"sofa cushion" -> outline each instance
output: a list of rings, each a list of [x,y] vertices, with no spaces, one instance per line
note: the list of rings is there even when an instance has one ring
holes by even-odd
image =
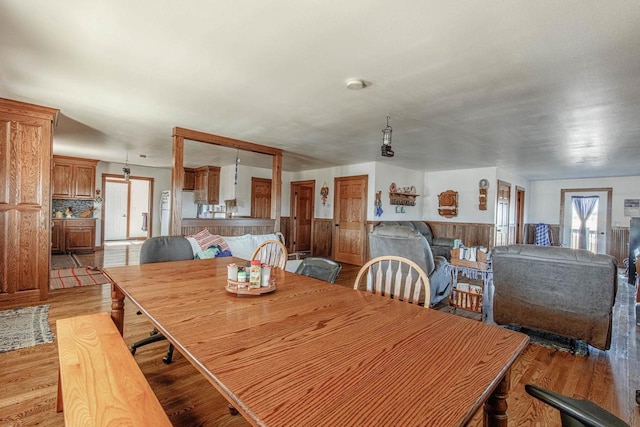
[[[233,256],[244,259],[249,260],[254,251],[256,247],[252,234],[246,234],[239,236],[224,236],[224,239]]]

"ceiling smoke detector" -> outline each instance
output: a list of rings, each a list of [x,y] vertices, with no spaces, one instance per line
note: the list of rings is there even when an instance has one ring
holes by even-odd
[[[347,81],[346,86],[348,89],[353,90],[358,90],[362,89],[366,87],[366,85],[364,81],[360,79],[352,79]]]

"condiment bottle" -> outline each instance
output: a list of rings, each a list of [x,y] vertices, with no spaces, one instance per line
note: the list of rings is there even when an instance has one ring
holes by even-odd
[[[251,263],[249,275],[250,287],[253,288],[260,288],[261,278],[261,265],[260,260],[252,260]]]
[[[238,267],[237,277],[237,281],[240,282],[246,282],[247,280],[247,275],[245,269],[242,267]]]

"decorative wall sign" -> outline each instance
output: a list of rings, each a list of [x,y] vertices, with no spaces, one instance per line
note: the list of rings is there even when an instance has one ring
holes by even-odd
[[[452,190],[448,190],[438,195],[439,207],[438,211],[439,215],[447,218],[451,218],[457,216],[458,200],[458,192]]]
[[[381,195],[382,191],[381,190],[376,192],[375,197],[374,208],[375,206],[375,214],[376,218],[381,216],[383,212],[382,207]]]
[[[486,201],[487,203],[487,190],[489,186],[489,183],[487,179],[481,179],[479,182],[479,210],[486,210],[487,208]]]

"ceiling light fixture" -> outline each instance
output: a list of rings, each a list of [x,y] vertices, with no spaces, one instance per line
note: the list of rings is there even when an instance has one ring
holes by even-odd
[[[351,79],[347,81],[346,86],[348,89],[353,90],[358,90],[362,89],[366,87],[366,85],[364,81],[360,79]]]
[[[125,182],[129,182],[130,178],[131,170],[128,164],[128,152],[127,150],[126,157],[125,167],[123,167],[124,178]]]
[[[389,126],[390,114],[387,117],[387,126],[382,130],[383,138],[383,143],[381,147],[381,155],[384,157],[394,157],[394,152],[391,147],[392,137],[392,129],[390,125]]]

